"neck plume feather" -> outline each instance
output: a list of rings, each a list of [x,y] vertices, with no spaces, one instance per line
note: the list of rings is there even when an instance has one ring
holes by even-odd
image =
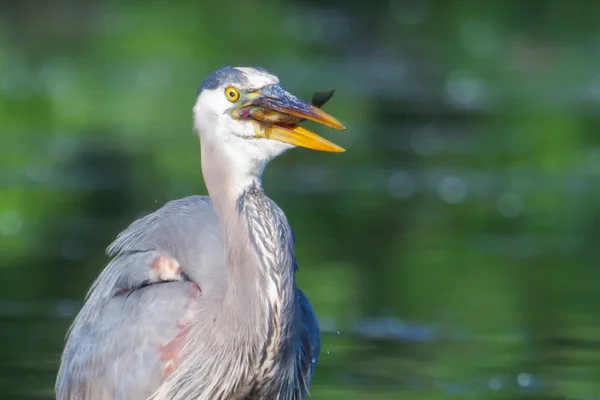
[[[203,142],[202,160],[204,178],[214,206],[221,223],[226,257],[227,287],[223,299],[204,299],[197,318],[188,334],[189,340],[182,353],[181,363],[158,390],[153,399],[199,399],[234,398],[255,399],[276,397],[284,393],[291,394],[285,398],[296,398],[293,394],[298,390],[295,377],[295,357],[299,334],[296,329],[298,319],[295,288],[295,265],[293,237],[288,221],[281,209],[263,193],[260,175],[248,176],[246,182],[230,182],[233,176],[227,173],[227,157],[213,149],[206,149]]]

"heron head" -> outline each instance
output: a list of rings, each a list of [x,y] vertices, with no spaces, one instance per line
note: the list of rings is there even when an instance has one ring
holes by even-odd
[[[199,87],[197,100],[194,109],[194,125],[202,140],[207,140],[234,148],[238,153],[267,161],[289,149],[298,146],[321,151],[334,152],[344,152],[342,148],[299,125],[304,120],[311,120],[341,130],[346,129],[339,121],[319,108],[289,93],[280,86],[278,78],[263,68],[243,67],[224,67],[207,77]]]

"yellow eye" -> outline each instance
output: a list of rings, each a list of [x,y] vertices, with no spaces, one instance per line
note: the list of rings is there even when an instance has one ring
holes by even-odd
[[[229,88],[225,89],[225,94],[227,98],[230,102],[235,102],[240,98],[240,94],[238,90],[232,87],[227,87]]]

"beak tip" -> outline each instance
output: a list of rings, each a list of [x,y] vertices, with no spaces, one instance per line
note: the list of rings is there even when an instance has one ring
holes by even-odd
[[[345,125],[341,123],[342,122],[336,120],[334,125],[332,126],[333,128],[341,131],[345,131],[346,129]]]
[[[346,129],[346,127],[340,122],[336,120],[337,121],[335,121],[331,123],[324,123],[326,125],[334,129],[341,131],[345,131]],[[324,122],[320,122],[322,123]]]

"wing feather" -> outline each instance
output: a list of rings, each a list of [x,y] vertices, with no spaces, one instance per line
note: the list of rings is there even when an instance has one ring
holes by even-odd
[[[224,261],[219,224],[208,197],[193,196],[169,202],[158,210],[136,221],[120,234],[107,250],[112,259],[100,274],[88,292],[85,303],[69,330],[56,385],[57,400],[77,399],[84,400],[147,399],[162,382],[173,362],[161,354],[161,349],[173,350],[179,347],[173,344],[185,331],[186,317],[200,299],[197,289],[216,297],[224,284]]]

